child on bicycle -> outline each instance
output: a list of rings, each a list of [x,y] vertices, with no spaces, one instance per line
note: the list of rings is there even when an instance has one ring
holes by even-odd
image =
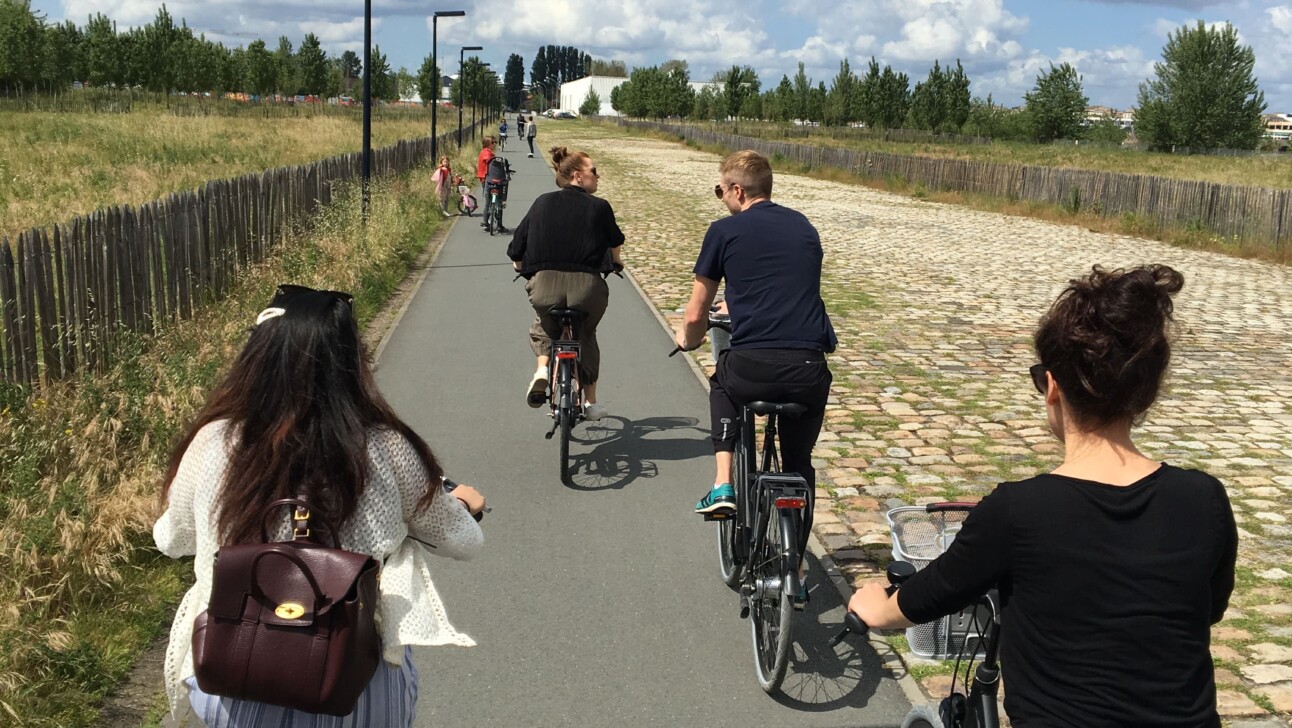
[[[499,138],[499,143],[500,149],[505,149],[506,142],[508,137],[508,125],[505,118],[503,118],[498,126]]]
[[[899,628],[927,622],[967,607],[993,586],[998,588],[1003,606],[999,658],[1008,684],[1004,706],[1014,726],[1219,726],[1209,627],[1222,619],[1234,586],[1237,536],[1234,518],[1224,485],[1211,475],[1154,461],[1136,448],[1130,434],[1156,399],[1170,360],[1169,326],[1172,322],[1173,296],[1184,285],[1182,275],[1165,265],[1111,271],[1095,266],[1091,274],[1070,282],[1038,326],[1033,339],[1039,362],[1030,368],[1031,380],[1043,399],[1050,428],[1065,447],[1064,461],[1054,472],[1000,485],[971,511],[947,552],[910,578],[891,598],[879,584],[869,583],[855,593],[848,605],[869,627]]]

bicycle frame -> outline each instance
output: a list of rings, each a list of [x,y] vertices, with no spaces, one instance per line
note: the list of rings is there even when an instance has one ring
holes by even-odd
[[[967,699],[956,693],[943,701],[940,707],[944,724],[949,716],[954,722],[950,724],[962,728],[1000,728],[997,698],[999,686],[1000,670],[998,660],[1000,616],[998,591],[993,589],[979,601],[991,610],[991,620],[987,627],[985,639],[987,647],[984,657],[975,670]]]
[[[764,433],[763,446],[757,455],[754,450],[756,417],[752,410],[742,407],[741,440],[745,445],[746,475],[737,486],[737,533],[735,554],[741,563],[748,563],[750,553],[757,553],[766,537],[769,520],[777,513],[787,569],[782,576],[782,588],[796,596],[799,590],[798,565],[799,560],[798,545],[803,509],[809,505],[806,483],[800,475],[779,473],[779,459],[776,443],[779,415],[769,414]]]

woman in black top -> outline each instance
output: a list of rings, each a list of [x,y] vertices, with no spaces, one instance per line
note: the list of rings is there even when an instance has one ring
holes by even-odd
[[[608,202],[594,196],[600,180],[594,163],[585,152],[572,152],[562,146],[550,150],[558,188],[537,198],[516,228],[507,253],[517,271],[528,279],[526,290],[537,317],[530,329],[531,344],[538,365],[527,392],[527,404],[536,408],[547,402],[549,353],[552,339],[562,332],[547,310],[556,306],[580,309],[586,313],[576,332],[581,345],[579,380],[584,392],[586,419],[596,421],[608,414],[604,404],[597,403],[597,383],[600,371],[600,354],[595,331],[608,305],[608,286],[601,274],[610,267],[623,269],[620,249],[625,239]]]
[[[1110,272],[1096,266],[1091,275],[1071,282],[1042,321],[1033,338],[1040,363],[1031,368],[1033,383],[1044,397],[1050,427],[1065,446],[1065,461],[1052,473],[1001,485],[972,511],[948,551],[910,579],[891,599],[880,584],[866,584],[848,604],[869,626],[899,629],[965,608],[991,587],[998,586],[1003,603],[1001,661],[1007,685],[1004,705],[1013,725],[1023,728],[1038,726],[1220,726],[1209,643],[1210,627],[1222,619],[1234,585],[1237,533],[1226,490],[1214,476],[1153,461],[1137,450],[1129,434],[1155,400],[1168,365],[1172,296],[1184,285],[1180,273],[1161,265]]]

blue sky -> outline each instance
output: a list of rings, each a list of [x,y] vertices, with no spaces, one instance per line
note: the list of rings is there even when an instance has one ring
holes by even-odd
[[[440,56],[454,58],[460,45],[483,45],[482,58],[501,70],[510,52],[522,55],[527,68],[540,44],[573,45],[599,58],[624,60],[629,66],[658,64],[673,57],[687,59],[694,80],[704,80],[733,63],[753,65],[766,87],[793,73],[801,60],[811,78],[830,82],[844,57],[858,70],[872,55],[920,81],[936,58],[945,63],[961,59],[970,75],[973,94],[1015,106],[1049,63],[1070,62],[1082,73],[1090,102],[1121,108],[1134,105],[1138,84],[1149,76],[1170,31],[1184,24],[1231,22],[1256,53],[1258,77],[1271,111],[1292,112],[1292,0],[1243,0],[1221,3],[1202,0],[838,0],[831,2],[748,0],[744,3],[689,3],[667,0],[374,0],[375,38],[394,66],[415,70],[430,50],[429,14],[434,10],[464,9],[468,17],[439,21]],[[172,13],[227,45],[241,45],[258,36],[273,45],[281,34],[297,43],[307,31],[319,35],[330,54],[363,47],[362,3],[357,0],[179,0],[166,3]],[[54,20],[71,19],[82,25],[92,12],[102,12],[125,26],[149,22],[160,5],[156,0],[33,0],[32,6]]]

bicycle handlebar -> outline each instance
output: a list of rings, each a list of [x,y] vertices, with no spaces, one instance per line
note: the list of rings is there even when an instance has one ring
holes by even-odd
[[[458,483],[446,477],[443,480],[443,488],[446,493],[450,493],[458,487]],[[481,522],[486,512],[491,512],[492,508],[485,506],[480,512],[471,514],[477,522]]]
[[[909,562],[895,561],[889,564],[886,574],[890,583],[885,590],[889,596],[895,593],[902,583],[916,573],[916,567]],[[846,611],[843,629],[834,637],[829,642],[830,647],[835,647],[850,634],[865,635],[868,631],[868,627],[857,614],[851,611]]]

